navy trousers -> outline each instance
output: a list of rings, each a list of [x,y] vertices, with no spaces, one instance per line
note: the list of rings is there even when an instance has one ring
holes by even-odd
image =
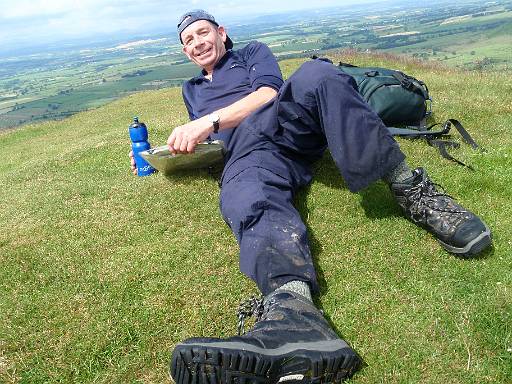
[[[298,280],[308,282],[313,291],[318,291],[318,284],[309,246],[306,228],[298,212],[293,205],[293,197],[298,188],[309,183],[312,178],[311,166],[328,147],[340,173],[349,189],[355,192],[381,178],[406,158],[379,118],[362,99],[352,78],[344,74],[328,63],[315,60],[303,64],[283,85],[274,101],[268,103],[245,119],[234,132],[229,144],[227,159],[222,178],[220,206],[223,217],[233,232],[240,246],[240,270],[255,281],[263,294],[267,294],[289,281]]]

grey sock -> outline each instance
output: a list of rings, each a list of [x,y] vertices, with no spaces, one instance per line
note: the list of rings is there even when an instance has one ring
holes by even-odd
[[[309,284],[305,282],[297,280],[295,280],[287,283],[283,285],[273,292],[277,292],[283,290],[291,291],[293,292],[301,295],[310,301],[312,301],[312,298],[310,290]]]
[[[403,182],[405,180],[413,176],[413,175],[412,171],[404,160],[400,164],[382,178],[384,181],[390,184]]]

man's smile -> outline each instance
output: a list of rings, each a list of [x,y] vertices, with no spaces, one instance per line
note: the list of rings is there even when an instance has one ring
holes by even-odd
[[[197,57],[201,57],[205,55],[210,52],[212,48],[211,47],[201,52],[196,55]]]

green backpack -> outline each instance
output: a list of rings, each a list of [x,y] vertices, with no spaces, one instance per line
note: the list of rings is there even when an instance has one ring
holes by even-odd
[[[359,92],[363,98],[379,116],[387,126],[400,125],[414,125],[419,126],[424,124],[431,111],[432,101],[425,83],[400,71],[390,69],[375,67],[357,67],[350,64],[340,63],[339,68],[341,71],[353,77],[357,84]]]
[[[423,138],[432,146],[438,149],[441,156],[458,164],[473,169],[470,165],[466,165],[449,154],[448,148],[459,148],[459,143],[449,140],[443,140],[439,138],[448,135],[453,126],[458,131],[464,141],[474,149],[480,148],[457,119],[449,119],[443,124],[441,129],[435,130],[431,128],[441,124],[426,125],[426,121],[432,112],[432,99],[429,94],[429,90],[424,82],[397,70],[377,67],[358,67],[347,63],[339,62],[338,69],[354,78],[357,84],[359,93],[362,97],[379,116],[383,121],[392,135],[410,138]],[[333,63],[329,59],[314,57],[311,58]]]

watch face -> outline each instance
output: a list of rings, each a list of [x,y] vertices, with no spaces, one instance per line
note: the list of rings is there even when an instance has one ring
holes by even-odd
[[[219,115],[215,113],[213,113],[208,115],[209,121],[213,123],[218,123],[220,119]]]

